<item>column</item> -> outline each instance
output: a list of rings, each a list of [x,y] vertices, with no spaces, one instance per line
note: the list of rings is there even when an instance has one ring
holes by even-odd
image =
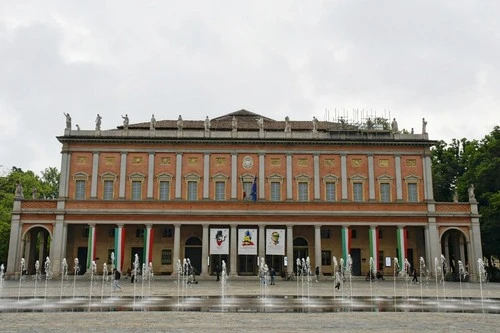
[[[148,166],[148,174],[147,193],[147,198],[149,199],[153,199],[153,191],[154,185],[153,187],[154,175],[154,161],[155,153],[150,151],[149,155]]]
[[[403,200],[402,189],[402,183],[401,164],[401,157],[399,154],[395,155],[395,168],[396,188],[396,199],[397,201],[401,201]]]
[[[407,246],[406,241],[407,229],[400,225],[397,230],[397,241],[398,255],[399,267],[400,271],[403,271],[405,267],[406,251]]]
[[[265,198],[265,154],[259,154],[259,164],[258,191],[258,198],[262,200],[266,199]]]
[[[115,229],[115,242],[114,246],[115,256],[115,266],[118,271],[123,272],[124,258],[124,250],[125,236],[125,232],[124,225],[119,223]]]
[[[235,225],[231,225],[230,236],[230,267],[229,275],[232,276],[237,276],[237,242],[238,244],[237,237],[237,226]]]
[[[474,265],[474,270],[477,275],[477,271],[478,273],[477,266],[477,261],[479,258],[483,258],[481,243],[481,236],[480,231],[479,218],[474,217],[472,220],[472,224],[470,230],[472,231],[471,236],[471,244],[472,252],[470,256],[469,268],[472,268]]]
[[[59,188],[59,197],[67,197],[68,195],[68,173],[69,157],[69,153],[65,152],[62,152],[61,166],[61,170]]]
[[[96,247],[96,228],[95,224],[89,224],[88,241],[88,245],[87,262],[86,266],[88,271],[92,270],[91,269],[92,263],[95,259]]]
[[[347,161],[346,154],[341,154],[341,174],[342,190],[341,197],[342,201],[347,201],[348,199],[348,188],[347,169]]]
[[[120,174],[119,193],[119,198],[124,200],[125,196],[125,184],[127,176],[126,174],[126,170],[127,162],[126,163],[127,157],[127,153],[122,151],[121,155],[120,168]]]
[[[369,154],[368,157],[368,173],[369,193],[369,201],[375,201],[375,185],[374,166],[374,161],[373,154]]]
[[[348,225],[344,225],[343,227],[342,225],[342,258],[344,259],[344,263],[348,262],[347,261],[348,254],[350,253],[351,232]]]
[[[177,153],[176,156],[176,174],[175,193],[175,199],[181,199],[182,191],[181,193],[182,186],[181,188],[182,174],[182,153]],[[177,262],[175,262],[174,265],[177,265]]]
[[[63,247],[64,233],[65,230],[64,225],[64,215],[56,215],[56,220],[54,224],[53,235],[51,243],[51,251],[50,251],[52,263],[52,269],[54,276],[58,277],[61,271],[61,266],[62,260],[64,256],[62,251]]]
[[[210,174],[210,154],[206,153],[204,154],[203,173],[204,171],[203,180],[203,199],[208,200],[209,198],[209,194]]]
[[[378,231],[376,226],[375,225],[371,225],[369,231],[369,235],[370,255],[372,259],[373,257],[373,264],[372,271],[375,270],[375,273],[378,269]]]
[[[320,181],[319,162],[319,154],[315,154],[313,155],[314,173],[314,200],[320,200]]]
[[[91,182],[91,198],[97,198],[97,190],[98,172],[99,156],[99,152],[94,152],[93,155],[92,169]]]
[[[10,235],[8,256],[7,269],[6,273],[10,276],[14,275],[19,268],[20,263],[21,247],[21,232],[22,224],[20,221],[20,215],[16,214],[12,214]],[[20,206],[20,201],[14,201],[14,210],[16,210],[16,206]]]
[[[423,174],[424,178],[424,199],[427,200],[432,201],[434,200],[433,195],[432,174],[432,169],[431,171],[432,164],[430,155],[427,151],[423,158],[423,162],[424,172]]]
[[[258,251],[258,259],[261,258],[265,258],[265,240],[266,242],[265,235],[265,225],[261,224],[259,226]]]
[[[237,186],[239,178],[238,179],[237,170],[237,159],[238,155],[236,153],[232,153],[231,158],[231,199],[236,200],[237,198]]]
[[[293,196],[293,190],[292,186],[293,182],[292,163],[292,155],[288,154],[286,157],[286,181],[287,187],[286,196],[287,194],[286,200],[292,200]]]
[[[151,261],[152,263],[153,242],[153,232],[152,225],[147,223],[146,228],[144,235],[144,256],[143,261],[147,266]]]
[[[320,274],[322,274],[321,255],[321,225],[316,225],[314,226],[315,236],[315,266],[320,268]]]
[[[436,219],[430,216],[428,226],[428,239],[426,239],[426,244],[428,240],[429,248],[429,255],[428,260],[426,264],[434,266],[434,260],[437,258],[439,261],[441,253],[441,245],[438,231],[436,223]]]
[[[295,264],[293,260],[294,259],[293,250],[293,225],[287,225],[286,246],[287,261],[288,261],[287,271],[290,275],[291,274],[293,273],[294,265]]]
[[[209,273],[208,261],[209,253],[209,224],[203,224],[202,227],[202,270],[201,275],[205,277],[208,277]],[[213,262],[209,264],[213,265]]]

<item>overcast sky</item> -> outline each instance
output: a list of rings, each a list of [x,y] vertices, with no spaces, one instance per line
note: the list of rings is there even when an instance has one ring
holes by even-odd
[[[421,132],[421,119],[425,117],[430,138],[450,142],[452,138],[481,139],[499,125],[500,93],[500,1],[275,1],[102,1],[1,0],[0,5],[0,165],[3,170],[16,166],[37,173],[48,167],[60,167],[60,144],[55,137],[64,133],[66,111],[82,129],[93,129],[97,112],[102,116],[102,129],[110,129],[122,124],[121,115],[128,113],[131,123],[148,122],[153,112],[157,119],[176,119],[180,113],[185,120],[213,118],[242,108],[281,121],[287,115],[293,120],[325,119],[325,110],[329,110],[330,121],[336,113],[354,109],[397,119],[400,127]]]

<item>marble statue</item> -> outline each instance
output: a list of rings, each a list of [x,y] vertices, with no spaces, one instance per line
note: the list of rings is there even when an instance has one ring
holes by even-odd
[[[18,181],[16,187],[15,194],[15,198],[19,199],[23,199],[24,197],[23,192],[23,188],[21,184],[22,183]]]
[[[177,122],[177,127],[179,131],[182,131],[183,127],[183,120],[181,115],[179,115]]]
[[[290,120],[288,116],[286,116],[285,119],[285,130],[284,128],[285,133],[290,133],[291,131],[291,127]]]
[[[153,113],[150,121],[150,130],[154,130],[156,126],[156,120],[154,115]]]
[[[314,133],[318,131],[318,122],[317,118],[313,116],[312,125],[312,130]]]
[[[124,130],[128,130],[129,122],[129,118],[127,113],[124,117],[123,115],[121,116],[123,119],[123,128]]]
[[[95,124],[95,130],[98,131],[101,129],[101,124],[102,118],[98,113],[95,121],[96,126]]]
[[[366,120],[366,125],[368,130],[373,130],[373,120],[372,122],[371,118],[368,118],[367,122]]]
[[[468,189],[468,193],[469,201],[476,201],[474,190],[475,191],[474,183],[473,185],[472,183]]]
[[[210,126],[211,126],[209,117],[207,115],[204,122],[204,127],[205,131],[208,131],[206,132],[210,131]]]
[[[257,119],[257,123],[260,131],[263,131],[264,129],[264,121],[262,117],[261,117]]]
[[[66,120],[66,129],[71,129],[72,125],[72,121],[71,117],[69,113],[65,113],[63,112],[64,116],[65,114]]]
[[[427,134],[426,130],[427,122],[424,117],[423,119],[422,117],[422,134]]]
[[[232,118],[232,130],[235,131],[237,130],[237,119],[234,115]]]
[[[398,124],[395,118],[393,118],[393,120],[391,124],[391,130],[393,133],[397,133],[399,132],[398,128]]]

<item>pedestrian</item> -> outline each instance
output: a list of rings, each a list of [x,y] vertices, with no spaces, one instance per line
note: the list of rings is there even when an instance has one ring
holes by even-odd
[[[335,289],[339,290],[340,289],[341,279],[340,273],[337,271],[335,274]]]
[[[216,277],[216,281],[220,281],[220,272],[219,267],[220,266],[216,265],[215,270]]]
[[[414,282],[418,283],[417,272],[416,268],[414,268],[413,271],[413,277],[412,282]]]
[[[274,285],[275,285],[275,282],[276,272],[274,268],[271,268],[270,275],[271,279],[271,283],[269,284]]]
[[[317,266],[315,270],[316,280],[316,282],[318,282],[320,271],[319,266]]]
[[[115,267],[114,272],[113,290],[114,291],[116,291],[118,289],[120,292],[122,289],[123,288],[119,285],[119,281],[121,277],[121,274]]]

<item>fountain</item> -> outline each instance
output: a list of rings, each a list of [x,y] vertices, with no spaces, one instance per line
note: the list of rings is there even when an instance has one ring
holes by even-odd
[[[301,260],[302,259],[298,258],[296,260],[296,269],[297,275],[296,282],[297,280],[296,287],[296,296],[298,299],[299,295],[299,280],[298,276],[302,276]]]
[[[35,275],[33,276],[34,284],[34,298],[36,298],[37,292],[37,282],[41,280],[41,276],[39,260],[36,260],[35,263]]]
[[[370,294],[371,304],[373,304],[373,286],[372,288],[373,279],[374,279],[376,275],[376,271],[374,263],[374,258],[372,257],[370,257],[369,264],[369,272],[368,274],[370,286]]]
[[[136,301],[136,289],[137,279],[137,275],[139,272],[139,260],[137,252],[134,256],[133,269],[131,273],[132,275],[134,288],[133,286],[134,307],[135,307]]]
[[[25,269],[25,259],[23,258],[21,258],[20,263],[20,270],[19,283],[18,300],[19,303],[20,299],[22,283],[24,278],[23,276]]]
[[[404,270],[401,272],[405,275],[404,276],[406,284],[406,292],[407,302],[408,304],[409,294],[409,285],[410,279],[411,265],[407,258],[405,258],[404,261]]]
[[[222,264],[221,281],[221,302],[223,306],[225,302],[225,297],[227,281],[228,276],[227,273],[226,264],[224,260],[222,260]]]
[[[51,274],[50,265],[51,263],[49,258],[47,255],[45,263],[45,275],[46,273],[45,284],[44,301],[44,305],[46,305],[47,294],[48,284],[48,280],[51,279]]]
[[[350,295],[350,303],[352,303],[353,296],[352,279],[352,258],[350,254],[348,254],[347,257],[345,269],[345,275],[346,273],[348,280],[349,278],[349,285],[350,291],[349,289]]]
[[[68,274],[68,265],[66,259],[67,258],[63,258],[61,266],[61,278],[60,297],[60,301],[62,301],[64,284],[64,281],[67,280]]]
[[[459,277],[460,291],[460,295],[462,308],[462,312],[464,311],[463,306],[463,299],[462,282],[462,276],[466,277],[465,269],[463,264],[461,260],[458,260],[459,272]]]
[[[103,263],[103,275],[102,280],[101,297],[101,302],[103,302],[104,294],[104,289],[105,285],[108,280],[108,275],[107,264],[105,263]]]
[[[444,255],[442,253],[441,256],[441,263],[442,267],[441,274],[442,275],[441,279],[443,286],[443,299],[446,300],[446,291],[445,280],[445,276],[447,272],[448,267],[446,259]]]
[[[92,261],[90,269],[91,273],[90,279],[90,283],[89,302],[89,310],[90,312],[90,308],[92,299],[93,288],[94,282],[94,276],[96,273],[97,267],[95,261]]]
[[[423,279],[422,281],[423,271],[424,273],[426,271],[426,267],[424,258],[422,257],[420,257],[419,261],[420,267],[419,265],[420,271],[420,289],[421,303],[423,306]]]
[[[78,258],[74,258],[74,270],[73,287],[73,298],[75,298],[76,284],[76,278],[78,274],[80,269],[79,264],[79,260]]]
[[[393,260],[393,266],[394,288],[394,308],[396,309],[397,298],[396,287],[396,281],[397,277],[399,274],[399,261],[397,257],[394,257]]]
[[[481,304],[483,313],[484,313],[484,306],[483,287],[483,282],[486,282],[487,278],[487,274],[484,267],[484,263],[482,259],[480,257],[477,262],[478,264],[478,270],[480,289]]]
[[[336,297],[336,289],[337,291],[340,287],[340,275],[338,271],[338,264],[337,259],[334,255],[332,259],[333,263],[333,272],[334,288],[333,293],[334,297],[334,301]]]
[[[115,281],[114,283],[115,275],[115,256],[114,252],[111,252],[110,256],[111,266],[111,270],[110,270],[113,276],[110,278],[114,281],[110,284],[110,297],[112,297],[115,286],[114,287]]]

